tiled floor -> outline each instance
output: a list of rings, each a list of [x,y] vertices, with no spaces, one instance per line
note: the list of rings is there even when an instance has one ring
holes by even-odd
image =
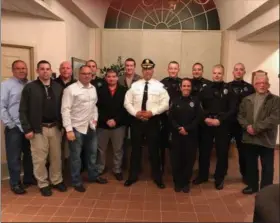
[[[106,174],[110,181],[108,185],[87,184],[87,189],[86,193],[80,193],[76,192],[71,188],[65,193],[60,193],[55,191],[52,197],[46,198],[42,197],[36,187],[28,188],[28,194],[21,196],[17,196],[10,192],[7,182],[2,182],[2,210],[2,222],[12,221],[17,222],[103,222],[167,222],[251,222],[254,204],[254,195],[246,196],[239,192],[245,187],[240,181],[236,157],[230,159],[230,167],[224,190],[220,191],[215,190],[212,182],[199,186],[193,186],[190,194],[178,193],[174,192],[172,186],[172,179],[170,175],[170,166],[167,170],[165,181],[167,188],[163,190],[157,189],[148,176],[148,168],[144,168],[145,173],[141,180],[131,187],[127,188],[123,186],[123,182],[117,182],[110,173]],[[276,181],[279,181],[279,152],[277,150],[275,159]]]

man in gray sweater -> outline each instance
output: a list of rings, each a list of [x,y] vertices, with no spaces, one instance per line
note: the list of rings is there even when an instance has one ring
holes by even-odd
[[[243,191],[244,194],[253,194],[259,190],[259,182],[258,159],[260,157],[262,167],[260,188],[273,184],[274,166],[274,149],[276,145],[277,132],[277,128],[280,123],[279,119],[280,101],[280,97],[272,94],[268,91],[270,86],[268,77],[265,75],[261,76],[256,76],[254,80],[254,87],[257,92],[244,98],[241,103],[238,116],[238,120],[243,129],[243,135],[244,151],[246,155],[246,167],[248,171],[245,176],[248,177],[248,186]]]

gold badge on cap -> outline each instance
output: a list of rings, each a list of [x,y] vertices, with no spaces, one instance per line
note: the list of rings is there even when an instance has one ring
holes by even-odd
[[[145,63],[149,64],[150,62],[148,58],[147,60],[146,58]]]

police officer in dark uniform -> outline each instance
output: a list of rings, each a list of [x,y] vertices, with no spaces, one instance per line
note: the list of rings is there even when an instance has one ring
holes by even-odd
[[[202,127],[201,138],[202,139],[201,146],[199,153],[199,174],[193,183],[198,184],[208,181],[209,176],[210,158],[213,145],[213,140],[215,141],[215,145],[217,160],[214,178],[215,178],[215,187],[219,190],[223,189],[224,183],[224,178],[227,172],[228,166],[228,155],[230,138],[229,137],[229,130],[232,119],[236,111],[236,101],[227,83],[223,82],[224,68],[222,65],[215,65],[213,68],[213,83],[205,88],[204,88],[199,97],[202,106],[204,123]]]
[[[210,84],[211,84],[211,81],[207,79],[203,78],[203,73],[204,67],[201,63],[197,62],[198,63],[193,64],[192,69],[192,76],[193,74],[192,83],[192,90],[191,95],[194,97],[198,97],[200,93],[203,89],[204,88]],[[200,144],[202,142],[201,135],[201,124],[203,124],[203,122],[199,125],[198,132],[198,145],[199,149],[201,147]],[[198,170],[194,171],[197,172],[197,171]]]
[[[192,73],[193,77],[192,82],[192,91],[191,95],[194,96],[198,96],[202,89],[211,83],[211,81],[204,78],[203,77],[203,70],[204,68],[202,64],[197,62],[192,67]]]
[[[242,146],[242,135],[243,131],[242,128],[238,122],[237,119],[238,108],[243,98],[255,92],[254,87],[250,84],[244,81],[243,78],[245,74],[246,73],[244,64],[240,63],[237,63],[234,67],[233,72],[234,80],[228,83],[233,93],[237,98],[237,108],[236,112],[235,117],[232,122],[230,132],[230,136],[235,139],[236,145],[238,150],[239,160],[239,166],[242,177],[244,183],[247,184],[247,182],[245,178],[246,174],[246,158],[244,153],[244,149]]]
[[[171,126],[171,132],[172,136],[171,145],[171,158],[172,172],[174,184],[174,188],[175,192],[183,191],[184,193],[188,193],[191,187],[189,186],[196,157],[196,152],[198,144],[198,139],[197,134],[198,126],[201,120],[202,110],[199,102],[196,97],[190,96],[191,90],[191,79],[183,78],[181,85],[181,96],[174,99],[171,103],[171,107],[169,111],[169,119]]]
[[[86,63],[87,66],[91,68],[92,74],[92,78],[91,83],[94,87],[95,85],[95,87],[98,92],[98,89],[104,85],[105,84],[106,84],[105,80],[104,79],[97,76],[97,63],[93,60],[88,60]]]
[[[175,61],[171,61],[168,65],[168,74],[169,76],[160,81],[163,83],[163,84],[169,95],[170,99],[170,103],[176,98],[181,95],[180,86],[181,82],[181,78],[177,77],[180,70],[179,63]],[[170,148],[169,142],[170,136],[170,132],[167,112],[166,112],[161,115],[161,167],[163,172],[164,172],[165,162],[165,156],[166,148]]]

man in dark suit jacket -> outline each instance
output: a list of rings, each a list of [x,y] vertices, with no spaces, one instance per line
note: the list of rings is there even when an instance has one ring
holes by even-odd
[[[123,154],[123,145],[125,134],[127,117],[127,113],[124,107],[124,100],[126,92],[126,88],[118,84],[118,76],[115,70],[107,70],[105,77],[107,84],[100,88],[98,92],[98,102],[97,104],[99,116],[98,121],[98,128],[97,132],[98,136],[98,143],[99,157],[98,161],[99,169],[99,173],[103,173],[105,167],[106,155],[106,151],[108,146],[109,140],[111,140],[113,149],[113,162],[114,166],[113,169],[113,173],[118,181],[122,181],[123,177],[121,169]]]

